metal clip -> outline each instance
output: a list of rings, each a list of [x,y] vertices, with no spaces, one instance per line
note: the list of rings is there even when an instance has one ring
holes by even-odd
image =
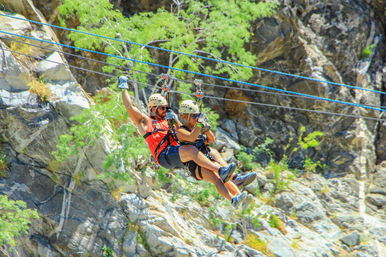
[[[168,75],[163,73],[162,75],[161,73],[162,86],[162,90],[161,95],[165,96],[168,92],[169,91],[169,87],[170,87],[167,82],[169,77]]]
[[[196,95],[195,93],[197,105],[199,105],[199,101],[204,97],[204,94],[201,88],[201,86],[203,82],[203,81],[199,79],[195,79],[194,82],[195,87],[196,85]]]

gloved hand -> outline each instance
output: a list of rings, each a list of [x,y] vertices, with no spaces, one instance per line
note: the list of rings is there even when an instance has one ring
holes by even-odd
[[[171,120],[175,122],[176,124],[178,120],[178,118],[177,114],[173,112],[174,111],[170,109],[170,110],[167,111],[165,117],[166,120]]]
[[[197,121],[199,123],[203,124],[208,123],[208,119],[206,115],[204,114],[206,113],[201,113]]]
[[[202,125],[201,132],[204,133],[209,131],[211,127],[209,124],[210,123],[204,122],[206,123],[202,123]]]
[[[129,87],[127,81],[128,83],[128,78],[125,76],[120,76],[119,79],[118,84],[118,88],[122,89],[123,90],[127,90]]]

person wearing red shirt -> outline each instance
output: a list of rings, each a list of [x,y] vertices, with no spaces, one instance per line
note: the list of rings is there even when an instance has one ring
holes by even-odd
[[[178,118],[176,114],[170,110],[167,113],[167,100],[160,94],[154,94],[150,96],[148,105],[152,114],[149,116],[139,110],[133,103],[127,91],[128,90],[127,77],[121,76],[119,79],[118,86],[122,91],[122,99],[126,109],[131,119],[138,129],[139,134],[144,137],[152,154],[158,163],[162,166],[169,169],[180,168],[184,168],[184,162],[193,161],[205,169],[218,173],[224,183],[228,181],[234,172],[235,165],[231,164],[226,167],[222,167],[219,163],[210,160],[193,145],[180,145],[177,141],[175,135],[175,125],[168,127],[168,120],[172,120],[178,124]]]

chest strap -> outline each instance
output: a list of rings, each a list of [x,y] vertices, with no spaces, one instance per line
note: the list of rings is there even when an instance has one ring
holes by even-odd
[[[155,129],[152,131],[148,132],[143,136],[145,139],[151,135],[156,133],[160,131],[167,131],[169,132],[165,135],[157,146],[154,152],[154,154],[157,158],[158,156],[158,151],[161,146],[167,141],[169,143],[166,145],[170,145],[170,137],[174,136],[173,135],[170,131],[171,130],[160,129],[158,128],[156,118],[155,120],[152,116],[152,121],[154,125]]]

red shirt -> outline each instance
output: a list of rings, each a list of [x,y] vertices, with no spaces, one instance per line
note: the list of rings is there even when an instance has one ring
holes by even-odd
[[[167,139],[167,137],[169,137],[170,145],[174,146],[178,145],[178,143],[171,134],[167,135],[169,130],[169,128],[167,120],[157,120],[152,117],[151,116],[148,120],[147,126],[146,133],[144,136],[147,143],[149,147],[151,153],[157,161],[158,163],[158,157],[160,153],[164,150],[169,143]],[[155,152],[158,146],[165,137],[165,141],[161,144],[156,153]]]

